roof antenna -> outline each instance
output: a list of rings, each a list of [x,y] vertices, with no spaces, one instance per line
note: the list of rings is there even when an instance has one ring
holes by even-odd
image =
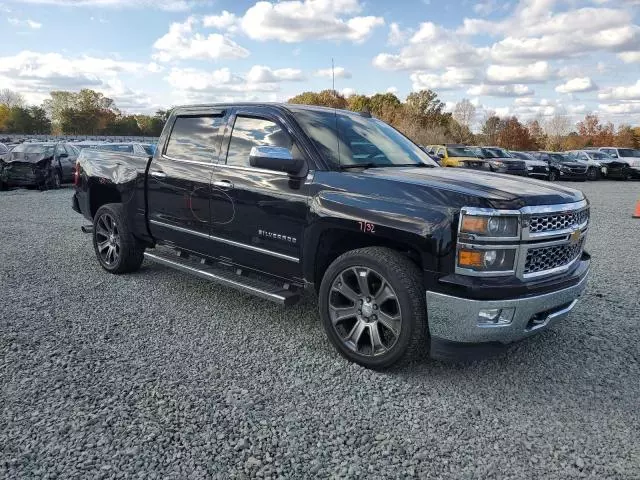
[[[334,63],[334,59],[333,56],[331,60],[332,62],[332,89],[335,97],[336,94],[335,87],[335,82]]]

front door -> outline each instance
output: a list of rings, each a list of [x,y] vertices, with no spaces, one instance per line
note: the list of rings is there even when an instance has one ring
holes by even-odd
[[[157,240],[195,252],[211,256],[212,252],[210,241],[211,197],[210,181],[212,170],[217,161],[222,137],[220,129],[224,124],[224,112],[208,113],[204,112],[200,114],[180,115],[176,117],[169,137],[162,152],[156,155],[150,165],[147,179],[149,229],[152,235]]]
[[[212,186],[215,192],[212,197],[212,235],[219,243],[223,243],[232,262],[288,279],[302,279],[302,237],[307,218],[307,186],[304,178],[293,178],[286,173],[251,167],[248,159],[252,146],[266,145],[286,147],[296,152],[291,136],[283,122],[266,111],[257,107],[253,109],[238,110],[230,120],[223,144],[223,159],[226,153],[226,162],[222,161],[213,169]]]

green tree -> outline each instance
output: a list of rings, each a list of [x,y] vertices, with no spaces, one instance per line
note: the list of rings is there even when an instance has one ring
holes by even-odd
[[[352,95],[347,98],[347,109],[357,112],[367,111],[371,111],[370,104],[370,100],[368,96],[364,95]]]
[[[496,145],[501,122],[499,117],[494,114],[495,113],[490,112],[486,117],[484,122],[482,126],[482,133],[484,137],[484,140],[487,145]]]

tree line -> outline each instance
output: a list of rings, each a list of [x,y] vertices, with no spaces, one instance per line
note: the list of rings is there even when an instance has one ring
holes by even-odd
[[[495,145],[514,150],[563,150],[587,147],[612,146],[640,148],[640,128],[622,124],[616,128],[609,122],[603,124],[595,114],[589,114],[574,126],[567,115],[557,114],[551,117],[539,117],[523,123],[515,116],[501,118],[493,112],[486,113],[480,124],[476,124],[476,108],[470,100],[464,99],[457,103],[452,112],[446,111],[445,104],[432,89],[409,93],[404,102],[392,93],[378,93],[370,96],[354,94],[346,97],[332,89],[318,92],[304,92],[288,100],[292,103],[324,106],[355,111],[366,111],[392,125],[418,144],[464,143],[468,144]],[[84,89],[78,92],[53,91],[40,106],[28,106],[22,94],[6,89],[0,91],[0,133],[74,135],[159,136],[171,110],[158,110],[155,115],[128,115],[121,112],[113,100],[94,90]]]
[[[597,115],[589,114],[574,126],[568,116],[560,113],[547,118],[540,116],[523,124],[515,115],[502,118],[492,112],[487,112],[480,123],[477,133],[473,133],[477,109],[467,98],[457,103],[452,112],[445,111],[445,105],[433,90],[423,90],[409,94],[403,103],[394,93],[375,94],[371,96],[361,95],[344,96],[334,90],[324,90],[320,92],[305,92],[289,99],[289,103],[317,105],[356,111],[366,111],[392,125],[415,142],[423,145],[453,143],[492,145],[515,150],[570,150],[588,147],[615,146],[633,148],[640,148],[640,128],[622,124],[616,129],[612,123],[601,123]]]
[[[47,99],[39,106],[28,106],[23,96],[16,92],[6,89],[0,91],[0,133],[15,134],[91,135],[148,136],[155,137],[159,136],[168,116],[168,110],[158,110],[154,116],[138,114],[132,115],[123,114],[117,107],[113,99],[91,89],[84,89],[78,92],[62,91],[52,91]]]

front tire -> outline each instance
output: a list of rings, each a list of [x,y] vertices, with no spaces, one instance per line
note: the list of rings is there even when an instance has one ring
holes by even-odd
[[[552,170],[553,171],[550,171],[548,180],[551,182],[557,181],[558,177],[558,173]]]
[[[342,356],[367,368],[381,369],[389,367],[401,361],[414,359],[428,351],[428,332],[424,289],[420,270],[413,262],[398,252],[384,247],[369,247],[348,252],[337,258],[327,269],[321,283],[319,295],[319,309],[324,328],[330,341]]]
[[[121,274],[134,272],[139,269],[144,258],[144,246],[133,235],[128,226],[123,206],[119,204],[106,204],[99,208],[94,217],[93,232],[93,245],[98,260],[102,268],[113,274]]]
[[[588,169],[587,174],[587,179],[591,181],[595,181],[599,179],[599,170],[596,168],[592,167]]]

